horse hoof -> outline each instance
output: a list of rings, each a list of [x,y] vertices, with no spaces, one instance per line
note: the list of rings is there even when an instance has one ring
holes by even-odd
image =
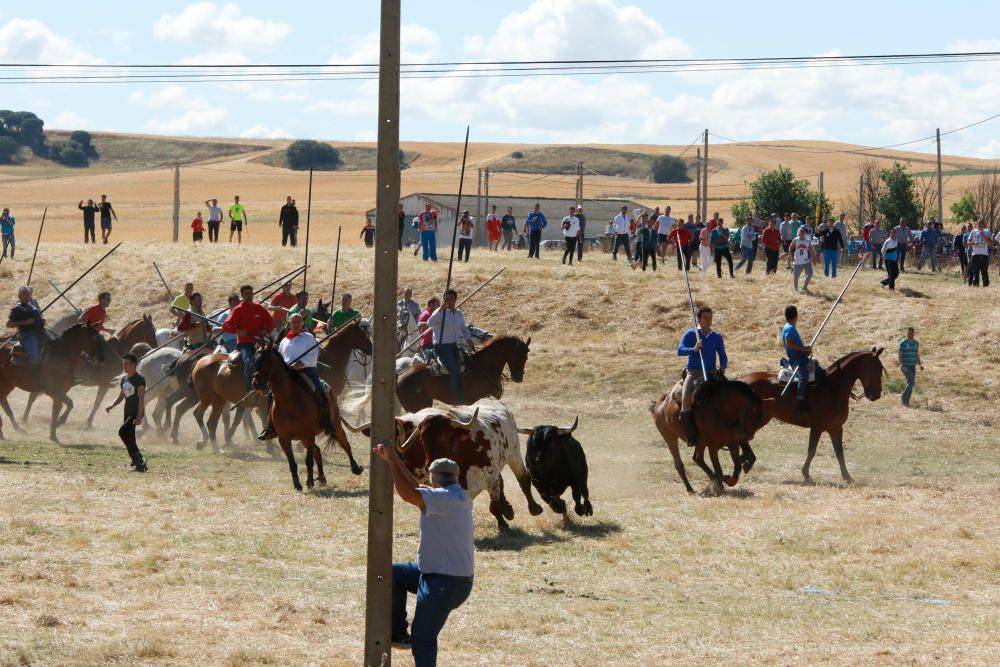
[[[738,478],[734,476],[726,476],[724,481],[726,485],[730,487],[734,487],[738,482]]]
[[[848,475],[848,476],[844,478],[844,482],[845,481],[847,485],[854,485],[855,481],[852,477]]]
[[[327,487],[327,480],[324,478],[318,478],[316,481],[318,486],[323,487]]]
[[[809,477],[805,477],[802,483],[804,487],[805,486],[814,486],[815,482]]]
[[[543,509],[540,505],[536,504],[531,504],[533,505],[529,505],[529,513],[533,516],[537,516],[543,514]]]
[[[360,464],[355,463],[351,465],[351,470],[354,475],[361,475],[364,469]]]
[[[206,444],[204,441],[197,441],[195,444],[196,450],[200,451],[201,450],[205,448]],[[178,441],[174,440],[173,442],[175,443]]]

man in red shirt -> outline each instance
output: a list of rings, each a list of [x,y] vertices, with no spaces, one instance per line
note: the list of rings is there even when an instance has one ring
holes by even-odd
[[[489,250],[496,252],[498,250],[502,234],[502,226],[501,219],[496,210],[496,205],[491,205],[491,211],[486,217],[486,226],[488,238],[488,244]]]
[[[776,274],[781,247],[781,237],[780,232],[776,226],[775,216],[772,215],[768,222],[768,225],[762,233],[762,242],[764,246],[767,263],[765,275],[770,274]]]
[[[104,326],[107,319],[107,308],[111,302],[111,296],[109,292],[103,292],[98,295],[98,303],[87,308],[81,315],[81,321],[85,321],[98,331],[113,335],[115,330]]]
[[[440,306],[440,300],[436,297],[431,297],[427,303],[427,308],[418,316],[418,330],[427,332],[422,336],[419,348],[420,353],[425,359],[429,361],[429,357],[433,355],[433,333],[426,323],[430,317]]]
[[[691,232],[683,225],[679,224],[668,234],[668,241],[672,246],[677,247],[679,242],[680,247],[680,251],[677,256],[678,269],[681,269],[681,259],[683,258],[685,271],[690,270],[691,256],[691,248],[690,246],[692,237]]]
[[[269,300],[269,310],[271,311],[275,329],[280,330],[284,325],[288,314],[288,310],[295,306],[298,302],[296,297],[291,290],[292,286],[291,282],[287,282],[280,288],[282,289]]]
[[[269,337],[274,327],[273,319],[264,307],[253,300],[254,294],[253,287],[249,285],[243,285],[240,289],[241,302],[236,306],[232,310],[222,326],[224,332],[237,335],[237,348],[242,360],[246,391],[250,392],[252,388],[253,362],[257,339],[264,339]]]

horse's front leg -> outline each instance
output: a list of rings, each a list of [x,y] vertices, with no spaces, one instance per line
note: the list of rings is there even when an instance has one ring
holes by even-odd
[[[854,480],[847,470],[843,445],[843,428],[842,427],[830,431],[831,441],[840,466],[842,477],[848,484],[853,484]]]
[[[315,447],[315,443],[304,439],[303,444],[306,453],[305,457],[305,461],[307,472],[306,488],[311,489],[314,487],[314,458],[313,454]]]
[[[57,444],[61,444],[58,439],[56,431],[59,424],[59,414],[62,403],[62,399],[56,396],[52,396],[52,404],[50,426],[50,440]]]
[[[740,442],[742,466],[743,472],[748,474],[753,467],[756,461],[756,457],[748,441]]]
[[[724,475],[718,453],[719,449],[716,447],[710,447],[709,451],[714,471],[712,476],[713,484],[713,489],[716,495],[724,495],[724,490],[723,483],[724,479]]]
[[[741,471],[741,462],[740,449],[739,445],[734,443],[729,445],[729,450],[734,467],[734,471],[731,476],[727,476],[723,479],[726,485],[732,487],[738,483]]]
[[[93,405],[87,420],[86,429],[92,429],[94,417],[102,403],[108,391],[108,384],[98,384],[97,391]]]
[[[15,418],[11,407],[8,400],[8,395],[4,395],[0,400],[0,406],[9,419],[13,427],[16,432],[23,432],[23,430]]]

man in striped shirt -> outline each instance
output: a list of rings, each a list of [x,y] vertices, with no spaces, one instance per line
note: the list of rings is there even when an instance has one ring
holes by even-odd
[[[909,402],[915,385],[916,369],[918,365],[922,372],[924,368],[919,353],[919,342],[914,338],[915,332],[914,327],[908,327],[906,334],[906,338],[900,342],[898,350],[898,364],[906,380],[906,384],[901,395],[901,404],[905,407],[909,407]]]

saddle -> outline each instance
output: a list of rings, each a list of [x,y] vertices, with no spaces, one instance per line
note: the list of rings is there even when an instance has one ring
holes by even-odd
[[[54,339],[51,333],[47,330],[43,330],[39,336],[39,354],[40,360],[44,362],[48,356],[50,346]],[[11,347],[11,363],[15,366],[27,365],[27,356],[19,339]]]
[[[815,359],[810,358],[807,366],[808,380],[807,384],[810,386],[815,386],[819,384],[826,375],[826,371],[821,367]],[[782,386],[786,385],[792,379],[794,369],[790,362],[786,359],[782,357],[776,377],[773,383]],[[793,386],[798,382],[792,382]]]
[[[439,358],[435,355],[431,360],[423,362],[430,370],[433,375],[444,376],[449,374],[448,370],[441,362]],[[467,368],[467,355],[464,349],[460,348],[459,347],[460,353],[458,356],[460,374],[466,373]]]
[[[682,406],[683,385],[686,378],[687,368],[681,373],[681,378],[673,387],[670,392],[670,397],[678,406]],[[699,373],[695,375],[694,386],[695,391],[705,381]],[[725,378],[717,371],[709,371],[709,379],[718,378]]]

